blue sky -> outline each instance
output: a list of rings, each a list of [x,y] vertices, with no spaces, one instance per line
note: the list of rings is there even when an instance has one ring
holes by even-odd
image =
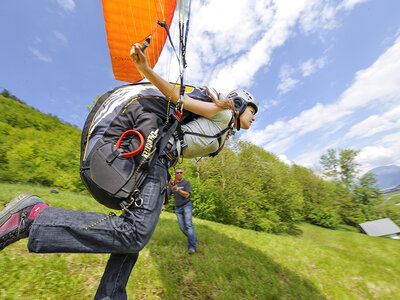
[[[279,156],[284,162],[293,162],[318,170],[319,157],[329,148],[349,148],[361,151],[357,159],[363,171],[382,165],[400,164],[400,0],[360,0],[326,1],[309,0],[285,1],[218,0],[214,1],[193,1],[191,24],[187,51],[188,60],[187,79],[190,84],[211,86],[225,93],[236,87],[249,89],[260,102],[261,107],[251,130],[239,132],[241,138],[252,142]],[[86,107],[96,96],[124,83],[113,78],[100,0],[42,0],[38,1],[18,0],[3,0],[0,12],[0,66],[0,89],[6,88],[29,105],[45,113],[50,113],[81,128],[87,115]],[[166,46],[154,70],[172,82],[177,79],[177,64],[169,46]],[[170,30],[177,41],[175,22]]]

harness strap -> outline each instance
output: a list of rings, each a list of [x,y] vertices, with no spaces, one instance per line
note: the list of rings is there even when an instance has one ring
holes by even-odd
[[[211,136],[212,135],[207,135],[195,132],[183,131],[182,130],[183,134],[195,135],[196,136],[211,138],[219,138],[227,132],[228,130],[233,129],[233,117],[232,117],[227,127],[215,135]]]
[[[219,138],[223,135],[230,129],[231,129],[230,127],[226,127],[226,128],[222,130],[217,134],[212,136],[203,134],[202,133],[192,132],[185,131],[184,134],[194,135],[197,136],[211,138]]]
[[[224,147],[226,140],[222,143],[222,146],[221,143],[221,138],[218,138],[220,146],[217,151],[213,152],[214,153],[209,154],[209,157],[214,157],[219,154],[219,153]],[[230,134],[229,132],[228,134]]]
[[[176,129],[176,134],[177,135],[173,136],[181,142],[181,149],[183,149],[187,147],[188,146],[184,141],[184,133],[182,129],[181,124],[179,123]]]

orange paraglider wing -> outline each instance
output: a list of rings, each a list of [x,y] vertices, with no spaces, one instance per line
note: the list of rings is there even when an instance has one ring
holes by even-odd
[[[103,12],[105,20],[105,24],[113,71],[114,75],[117,80],[135,83],[143,79],[143,77],[137,70],[135,64],[130,57],[130,49],[136,43],[142,44],[151,36],[150,43],[146,50],[147,59],[151,68],[155,66],[163,48],[167,37],[167,33],[165,29],[156,23],[157,21],[164,22],[170,27],[176,6],[176,0],[102,0],[103,6]]]

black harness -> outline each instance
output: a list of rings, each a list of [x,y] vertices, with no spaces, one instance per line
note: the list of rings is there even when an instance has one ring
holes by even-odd
[[[218,138],[221,145],[221,138],[232,126],[231,124],[213,137],[192,132],[182,132],[181,123],[187,122],[199,116],[185,110],[179,123],[175,113],[175,106],[150,84],[134,84],[120,87],[108,92],[101,96],[87,118],[82,132],[81,147],[81,177],[84,183],[95,199],[102,204],[113,209],[124,209],[132,205],[141,206],[140,188],[156,160],[163,156],[169,168],[177,159],[176,142],[179,138],[182,147],[185,147],[183,140],[184,134],[189,134],[213,138]],[[211,101],[204,90],[192,88],[190,96],[196,99],[204,101]],[[209,156],[215,156],[223,145],[219,149]]]

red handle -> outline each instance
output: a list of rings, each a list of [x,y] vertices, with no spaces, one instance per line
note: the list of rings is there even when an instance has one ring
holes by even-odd
[[[135,130],[126,130],[121,136],[114,147],[119,148],[121,144],[123,139],[125,136],[135,134],[139,136],[140,140],[140,146],[136,150],[132,152],[122,153],[123,156],[127,158],[135,156],[139,153],[141,152],[144,147],[144,139],[143,135],[139,132]]]
[[[172,185],[169,181],[168,184],[171,188],[174,184],[175,186],[177,182],[177,178],[176,177],[174,181]]]

